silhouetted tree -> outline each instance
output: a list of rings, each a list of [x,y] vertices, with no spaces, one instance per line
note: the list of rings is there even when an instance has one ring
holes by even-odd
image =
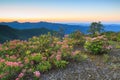
[[[54,32],[54,36],[59,37],[62,41],[63,36],[64,38],[65,33],[65,29],[63,27],[59,27],[59,29],[55,34]]]
[[[92,22],[90,26],[89,33],[91,33],[93,35],[99,34],[104,31],[104,26],[100,23],[102,22]]]

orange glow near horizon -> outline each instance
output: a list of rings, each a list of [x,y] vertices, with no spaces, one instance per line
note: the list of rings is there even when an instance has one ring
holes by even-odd
[[[109,22],[120,22],[120,19],[119,21],[120,18],[117,19],[112,18],[108,18],[104,19],[98,17],[94,18],[96,17],[92,18],[91,17],[87,18],[0,18],[0,22],[11,22],[15,21],[22,22],[38,22],[42,21],[53,22],[91,22],[96,21]]]

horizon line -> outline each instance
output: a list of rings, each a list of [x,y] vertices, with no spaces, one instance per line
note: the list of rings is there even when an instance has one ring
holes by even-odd
[[[52,23],[56,23],[69,24],[89,24],[93,22],[100,22],[98,21],[90,21],[92,22],[88,21],[90,22],[86,21],[81,22],[83,21],[75,22],[76,21],[70,22],[66,22],[68,21],[64,22],[52,21],[46,21],[42,20],[38,21],[21,21],[23,22],[16,20],[12,20],[14,21],[0,21],[0,23],[9,23],[13,22],[24,23],[36,23],[43,22]],[[109,22],[99,21],[103,23],[101,24],[120,24],[120,22],[111,22],[107,21]]]

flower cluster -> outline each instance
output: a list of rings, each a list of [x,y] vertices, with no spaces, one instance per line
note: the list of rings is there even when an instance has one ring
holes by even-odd
[[[71,44],[72,39],[68,37],[70,36],[66,34],[62,41],[60,38],[59,38],[52,36],[49,34],[47,35],[42,35],[38,37],[35,37],[31,38],[27,41],[13,40],[14,41],[5,42],[4,44],[0,44],[0,78],[3,79],[7,80],[14,76],[17,76],[12,80],[19,80],[24,79],[27,75],[25,74],[34,74],[34,77],[38,78],[42,75],[41,74],[40,72],[44,72],[50,70],[52,68],[64,68],[73,58],[74,60],[74,56],[80,53],[80,52],[73,49],[73,44]],[[9,75],[7,76],[6,77],[6,72]],[[14,75],[17,74],[19,75]]]
[[[99,36],[92,38],[89,37],[89,39],[87,36],[86,40],[87,38],[85,45],[84,46],[86,50],[87,51],[93,54],[101,54],[108,53],[112,48],[112,47],[109,43],[107,39],[107,37],[106,39],[104,35],[101,36]]]
[[[13,62],[7,61],[4,63],[8,66],[14,67],[18,67],[18,66],[22,67],[24,65],[20,62]]]
[[[34,73],[35,77],[39,78],[41,74],[40,73],[39,71],[35,71]]]

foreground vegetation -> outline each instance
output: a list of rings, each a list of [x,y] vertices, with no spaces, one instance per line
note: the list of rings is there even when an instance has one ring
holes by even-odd
[[[53,36],[49,33],[45,35],[42,35],[38,37],[35,37],[35,36],[26,41],[18,40],[9,41],[2,44],[0,44],[0,79],[3,80],[10,80],[8,79],[17,80],[26,80],[28,76],[34,78],[34,80],[37,80],[43,73],[48,71],[52,69],[63,68],[65,68],[67,64],[71,63],[75,61],[81,61],[87,59],[87,57],[85,53],[89,53],[93,55],[106,54],[110,52],[112,48],[111,44],[112,44],[113,41],[114,43],[114,39],[108,39],[113,37],[112,36],[105,35],[109,33],[102,33],[99,32],[99,34],[95,32],[91,35],[83,35],[81,32],[77,31],[69,35],[66,35],[63,37],[62,38]],[[119,41],[119,39],[116,35],[116,39],[115,41]],[[108,34],[110,35],[113,33],[110,33]]]

